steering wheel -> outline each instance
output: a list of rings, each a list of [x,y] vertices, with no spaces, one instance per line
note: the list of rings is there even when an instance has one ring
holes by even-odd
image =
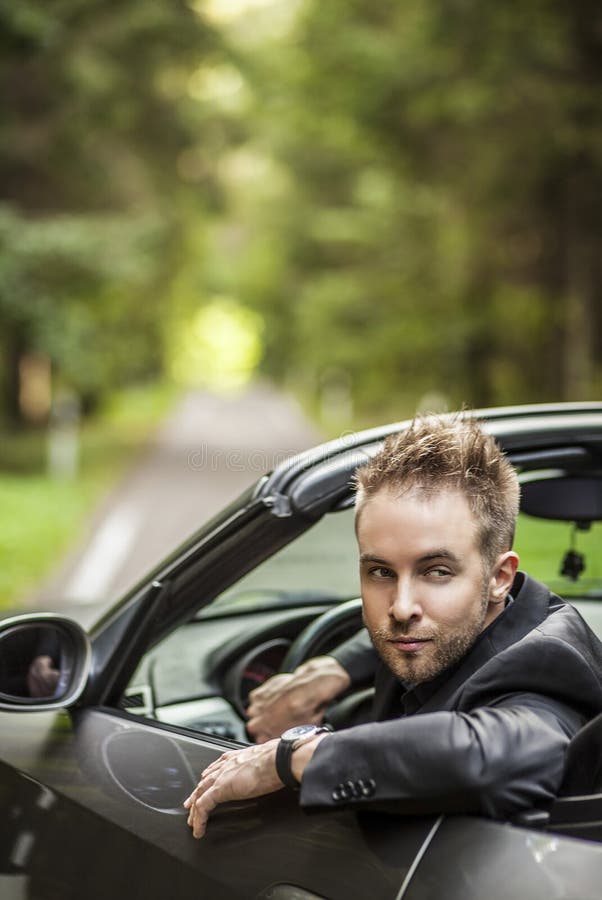
[[[347,637],[351,626],[355,625],[360,629],[362,603],[361,599],[353,599],[339,604],[316,618],[298,635],[289,648],[280,667],[280,673],[293,672],[301,663],[310,658],[327,652]]]

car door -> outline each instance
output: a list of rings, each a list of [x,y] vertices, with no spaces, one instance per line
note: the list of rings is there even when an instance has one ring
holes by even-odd
[[[265,798],[222,807],[212,816],[207,836],[197,843],[191,836],[181,804],[194,785],[197,774],[231,743],[140,720],[116,710],[89,708],[72,714],[35,712],[28,715],[2,713],[3,759],[0,769],[3,830],[0,869],[0,896],[5,900],[21,898],[144,898],[151,900],[168,897],[249,898],[261,897],[394,898],[433,824],[429,819],[392,824],[387,815],[345,812],[306,814],[299,810],[294,793],[284,790]]]
[[[358,815],[349,811],[302,813],[293,792],[285,789],[264,798],[225,806],[214,813],[205,839],[193,840],[182,803],[195,784],[201,771],[224,751],[238,745],[214,734],[196,732],[122,709],[125,690],[149,645],[168,638],[191,591],[208,597],[251,567],[249,558],[264,557],[285,541],[282,524],[263,503],[255,515],[245,514],[244,507],[227,515],[199,542],[202,546],[178,556],[154,579],[144,584],[100,625],[93,638],[94,658],[86,694],[72,710],[20,712],[0,711],[0,815],[5,826],[0,847],[0,895],[4,900],[94,898],[199,898],[346,898],[396,898],[435,821],[431,818],[397,821],[392,828],[390,816],[375,812]]]

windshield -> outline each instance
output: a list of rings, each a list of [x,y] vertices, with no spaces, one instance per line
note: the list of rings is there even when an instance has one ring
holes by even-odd
[[[328,514],[298,538],[241,579],[198,615],[208,617],[251,609],[333,603],[360,596],[357,550],[353,525],[354,509]],[[600,632],[602,632],[602,603],[592,604],[592,600],[602,600],[602,523],[595,523],[586,531],[575,530],[571,523],[544,520],[521,514],[518,521],[515,547],[520,557],[520,568],[549,586],[553,591],[570,600],[583,612],[582,605],[587,606],[586,618],[596,617],[600,608]],[[569,550],[582,555],[584,569],[575,580],[560,573]]]
[[[354,532],[354,509],[328,514],[302,535],[242,578],[199,614],[201,618],[251,608],[291,605],[309,605],[330,600],[334,603],[360,595],[357,553]]]

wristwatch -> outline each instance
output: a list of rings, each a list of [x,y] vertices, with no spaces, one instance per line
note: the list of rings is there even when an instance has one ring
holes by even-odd
[[[289,788],[296,790],[301,786],[293,774],[291,766],[292,760],[292,752],[318,734],[332,731],[331,726],[307,725],[295,726],[286,730],[281,736],[276,753],[276,768],[279,779]]]

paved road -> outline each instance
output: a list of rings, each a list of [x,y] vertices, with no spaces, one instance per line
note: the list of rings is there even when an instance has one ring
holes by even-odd
[[[238,396],[219,396],[204,391],[187,394],[159,430],[142,460],[115,488],[93,515],[83,539],[26,605],[67,611],[88,625],[108,606],[200,525],[280,460],[319,441],[320,435],[307,421],[295,402],[264,385],[257,385]]]

